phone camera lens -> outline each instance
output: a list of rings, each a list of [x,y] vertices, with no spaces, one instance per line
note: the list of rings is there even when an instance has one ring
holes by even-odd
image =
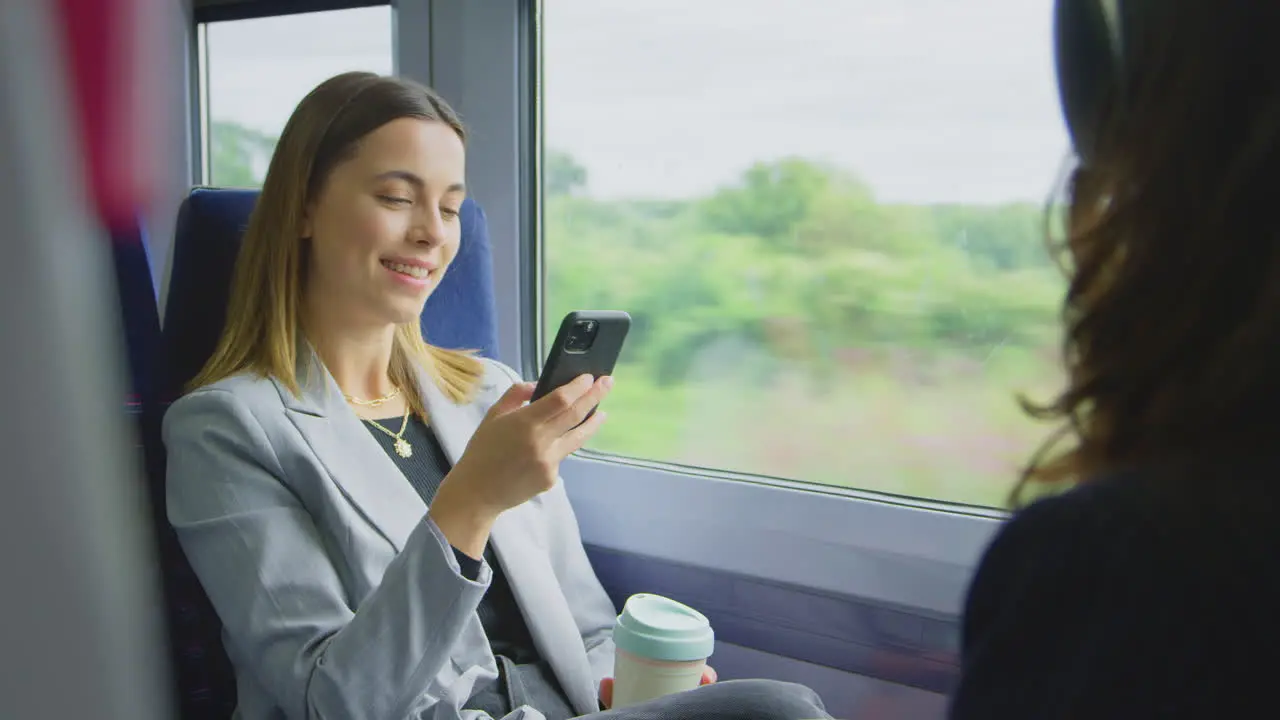
[[[565,343],[566,350],[574,352],[583,352],[591,347],[598,329],[598,321],[590,320],[583,320],[574,324]]]

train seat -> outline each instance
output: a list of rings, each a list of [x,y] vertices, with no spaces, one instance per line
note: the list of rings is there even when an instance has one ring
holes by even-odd
[[[200,187],[192,190],[181,206],[176,230],[163,328],[163,348],[167,369],[164,391],[167,400],[175,399],[211,356],[224,324],[232,271],[243,233],[259,191]],[[484,212],[473,200],[467,199],[461,208],[462,238],[459,254],[425,306],[422,322],[426,339],[437,346],[475,350],[487,357],[497,356],[496,310],[493,289],[491,251]],[[220,639],[221,625],[184,557],[177,557],[166,566],[166,583],[180,587],[183,597],[199,596],[199,600],[177,604],[178,617],[169,620],[182,630],[183,658],[177,669],[180,701],[184,706],[217,707],[227,718],[235,705],[235,682]],[[158,495],[163,499],[163,480]]]

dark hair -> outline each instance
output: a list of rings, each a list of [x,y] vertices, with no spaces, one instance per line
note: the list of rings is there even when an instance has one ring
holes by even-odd
[[[1280,222],[1276,209],[1280,193],[1272,183],[1280,179],[1280,3],[1247,1],[1159,0],[1159,11],[1145,14],[1138,41],[1126,48],[1127,69],[1122,87],[1105,102],[1089,164],[1075,168],[1067,184],[1065,237],[1054,244],[1070,279],[1062,311],[1067,386],[1047,405],[1022,404],[1033,417],[1060,422],[1059,430],[1030,461],[1014,493],[1014,502],[1031,481],[1081,481],[1124,467],[1213,458],[1235,450],[1260,449],[1280,436]]]
[[[359,140],[391,120],[408,117],[443,122],[452,128],[462,140],[466,139],[465,128],[453,109],[432,90],[411,80],[362,72],[350,72],[333,77],[318,86],[302,100],[291,121],[314,122],[313,133],[318,132],[306,185],[306,200],[314,199],[324,181],[335,166],[354,155]],[[309,112],[309,104],[324,108],[324,112]],[[326,116],[327,120],[322,125],[314,121]]]

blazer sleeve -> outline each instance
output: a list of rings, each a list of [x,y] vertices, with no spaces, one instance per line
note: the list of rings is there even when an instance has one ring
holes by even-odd
[[[548,532],[550,561],[580,632],[596,684],[613,673],[614,657],[613,628],[617,612],[596,575],[585,552],[576,516],[561,480],[542,496]],[[520,382],[522,378],[511,368],[501,363],[493,362],[510,382],[499,388],[499,393],[504,392],[509,385]]]
[[[1152,548],[1141,518],[1123,507],[1094,502],[1097,498],[1071,494],[1041,501],[1018,513],[1000,530],[983,557],[968,594],[963,617],[961,679],[951,703],[950,720],[978,720],[1125,717],[1124,708],[1144,717],[1167,701],[1168,693],[1154,692],[1145,671],[1162,662],[1160,656],[1178,622],[1166,610],[1170,599],[1162,596],[1162,564]]]
[[[488,585],[491,570],[485,565],[476,583],[461,577],[449,543],[426,517],[388,568],[377,590],[364,599],[349,598],[309,513],[283,479],[283,471],[264,427],[245,402],[230,392],[215,389],[197,392],[173,404],[165,419],[165,441],[168,453],[167,510],[186,555],[224,625],[230,651],[237,663],[273,694],[287,718],[338,720],[397,718],[433,699],[424,696]]]

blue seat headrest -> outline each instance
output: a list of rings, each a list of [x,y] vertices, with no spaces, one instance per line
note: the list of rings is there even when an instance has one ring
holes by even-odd
[[[234,671],[220,645],[220,624],[197,579],[187,563],[165,514],[165,460],[159,420],[163,417],[161,331],[155,288],[148,258],[146,233],[141,224],[113,233],[113,253],[131,380],[126,409],[136,422],[138,449],[146,480],[157,555],[161,564],[172,677],[180,718],[231,718],[237,702]]]
[[[177,397],[212,355],[225,322],[232,271],[248,219],[259,194],[257,190],[195,188],[182,204],[176,230],[163,331],[169,376],[166,385],[170,399]],[[493,291],[491,249],[483,210],[470,198],[461,206],[461,248],[442,281],[427,301],[421,322],[427,341],[440,347],[475,350],[487,357],[497,356],[496,312]]]
[[[142,224],[116,232],[112,237],[113,258],[130,376],[128,406],[135,411],[154,398],[158,389],[156,375],[159,370],[160,325],[155,288],[150,267],[146,236]]]

